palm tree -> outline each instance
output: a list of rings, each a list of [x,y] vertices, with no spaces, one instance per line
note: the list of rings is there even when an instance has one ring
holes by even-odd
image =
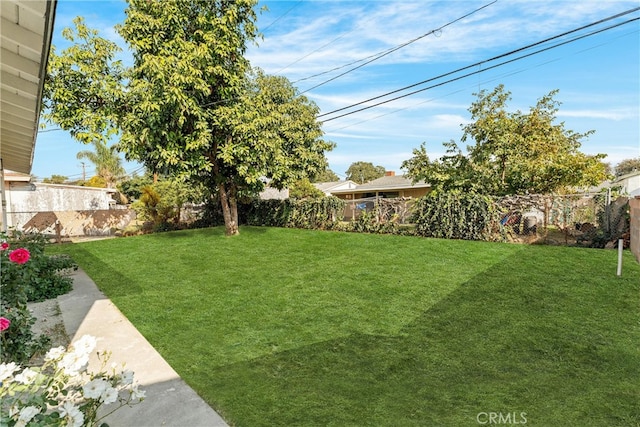
[[[126,173],[120,157],[114,147],[108,147],[106,143],[96,140],[91,143],[95,146],[95,151],[85,150],[77,153],[77,159],[87,159],[96,166],[96,175],[104,179],[107,185],[107,188],[114,188],[116,184]]]

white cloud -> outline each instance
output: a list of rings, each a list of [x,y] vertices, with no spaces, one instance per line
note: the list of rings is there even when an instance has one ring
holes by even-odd
[[[601,119],[618,121],[637,118],[638,113],[637,109],[633,110],[629,109],[614,109],[610,110],[562,110],[558,111],[557,116],[560,117],[584,118],[595,119]]]

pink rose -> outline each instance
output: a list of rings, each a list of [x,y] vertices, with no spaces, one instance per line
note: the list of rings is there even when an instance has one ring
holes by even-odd
[[[5,241],[3,241],[0,245],[0,250],[4,251],[5,250],[9,248],[9,244]]]
[[[10,321],[10,320],[4,317],[0,317],[0,332],[5,330],[9,328],[11,322]]]
[[[28,250],[24,248],[18,248],[9,253],[9,259],[13,262],[14,262],[18,264],[22,264],[26,263],[29,259],[30,258],[30,254]]]

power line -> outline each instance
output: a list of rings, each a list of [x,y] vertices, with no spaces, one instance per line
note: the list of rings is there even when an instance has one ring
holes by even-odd
[[[594,31],[588,34],[576,37],[570,40],[565,41],[513,59],[496,64],[492,66],[457,77],[420,89],[372,105],[337,116],[324,120],[324,122],[330,121],[359,112],[400,99],[437,87],[439,87],[467,77],[482,73],[501,66],[529,57],[566,44],[571,43],[584,38],[636,21],[640,20],[640,18],[634,18],[627,21],[599,30]]]
[[[317,48],[305,55],[277,71],[275,74],[278,74],[308,57],[341,39],[356,30],[357,26],[349,31],[346,32],[338,36],[321,46]],[[361,59],[334,69],[314,75],[297,80],[291,83],[293,84],[319,76],[353,64],[360,62],[375,55],[373,55],[363,59]]]
[[[376,116],[354,122],[340,127],[327,129],[327,132],[331,132],[345,129],[364,123],[406,110],[417,107],[417,106],[431,102],[437,99],[441,99],[468,90],[469,87],[465,88],[462,88],[438,97],[433,98],[422,101],[410,106],[396,109],[395,110],[380,114]],[[524,68],[517,70],[504,73],[489,79],[479,82],[480,84],[484,84],[515,75],[529,70],[533,68],[537,68],[555,61],[559,61],[559,57],[551,60],[545,61],[534,66],[535,67]],[[579,52],[579,53],[593,49],[597,46],[593,46]],[[474,86],[476,84],[472,84],[470,87]],[[598,46],[602,46],[602,44],[598,45]]]
[[[265,31],[274,25],[302,3],[303,0],[300,0],[285,12],[273,21],[263,29],[261,30]]]
[[[367,65],[409,45],[429,35],[439,33],[445,28],[470,16],[496,3],[497,0],[494,1],[474,10],[473,11],[445,24],[440,27],[423,34],[413,39],[399,45],[395,47],[382,52],[382,53],[374,55],[374,57],[360,65],[359,65],[344,72],[327,80],[309,88],[299,94],[303,94],[326,84]]]
[[[316,116],[318,118],[356,107],[375,100],[415,87],[479,66],[529,49],[559,38],[634,12],[640,10],[640,6],[626,11],[577,28],[545,39],[494,57],[481,61],[475,63],[408,86],[344,107]],[[574,38],[528,54],[473,72],[421,89],[402,95],[356,110],[324,120],[324,122],[333,120],[368,109],[446,84],[477,74],[481,73],[518,60],[552,49],[613,28],[630,23],[640,18],[634,18],[581,36],[574,37]]]

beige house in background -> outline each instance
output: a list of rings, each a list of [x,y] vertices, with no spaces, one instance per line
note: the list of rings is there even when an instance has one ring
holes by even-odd
[[[397,175],[392,171],[387,171],[385,176],[360,185],[356,184],[351,181],[347,181],[354,185],[342,187],[337,186],[327,191],[332,195],[348,202],[344,215],[344,219],[348,220],[352,220],[358,217],[359,213],[369,211],[375,206],[376,202],[380,199],[402,198],[407,200],[407,204],[411,204],[415,200],[425,195],[430,191],[431,187],[428,183],[421,181],[413,183],[411,179],[403,175]]]
[[[414,184],[411,179],[404,175],[397,175],[392,171],[387,171],[385,176],[357,186],[355,188],[339,189],[332,190],[330,194],[345,200],[355,200],[367,198],[396,198],[400,197],[409,198],[418,198],[427,194],[430,190],[431,186],[422,180]]]

